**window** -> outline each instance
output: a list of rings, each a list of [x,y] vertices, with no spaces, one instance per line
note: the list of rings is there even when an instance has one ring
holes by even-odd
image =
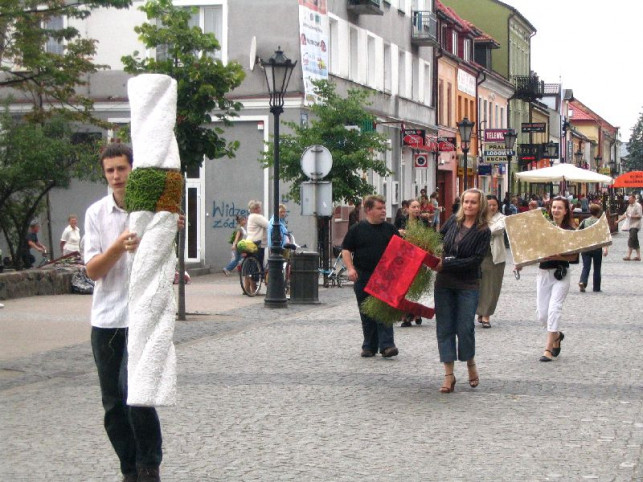
[[[406,53],[400,49],[399,53],[398,68],[398,95],[402,97],[407,97],[406,80]]]
[[[499,115],[499,107],[496,103],[495,106],[495,113],[494,126],[497,128],[501,127],[501,123]]]
[[[501,107],[500,110],[500,121],[501,125],[500,126],[501,128],[505,128],[506,126],[506,122],[504,110],[504,107]]]
[[[377,58],[376,39],[372,36],[368,35],[367,38],[367,85],[375,88],[379,87],[377,80],[378,75],[377,74],[378,69],[377,66]]]
[[[384,67],[383,71],[384,79],[383,86],[384,84],[384,91],[390,93],[392,89],[392,83],[391,60],[391,48],[390,44],[384,44]]]
[[[45,51],[52,54],[63,55],[64,53],[64,46],[63,41],[49,37],[46,43],[45,47]],[[64,29],[64,20],[62,16],[56,16],[50,18],[45,24],[45,29],[54,31],[58,31]]]
[[[359,31],[355,28],[350,28],[350,40],[349,71],[349,78],[355,82],[359,82],[359,39]]]
[[[432,80],[431,71],[431,66],[428,62],[424,62],[424,76],[422,80],[422,85],[424,86],[423,99],[424,104],[431,105]]]
[[[329,71],[333,74],[338,75],[340,71],[339,36],[339,26],[337,20],[329,17]]]
[[[202,6],[193,12],[192,16],[189,22],[189,27],[197,26],[205,33],[210,33],[214,35],[220,46],[220,49],[212,53],[212,57],[219,60],[223,60],[227,48],[223,25],[223,5],[209,5],[207,6]],[[168,49],[167,45],[161,45],[156,48],[156,57],[158,61],[166,60],[168,55]],[[194,9],[188,2],[174,1],[175,6],[179,6],[183,5],[185,9]]]
[[[464,39],[463,44],[463,59],[468,62],[471,60],[471,54],[470,56],[471,48],[471,40],[469,39]]]
[[[451,83],[447,83],[447,121],[446,125],[450,127],[453,126],[453,121],[452,123],[453,118],[452,105],[453,107],[452,100],[453,102],[452,95],[452,85]]]
[[[441,25],[440,32],[440,45],[442,49],[446,50],[447,48],[448,30],[447,25]]]
[[[455,30],[453,31],[452,32],[452,38],[451,51],[454,55],[458,55],[458,34]]]
[[[438,82],[438,124],[445,126],[445,113],[444,109],[445,105],[444,92],[444,83],[441,78]]]

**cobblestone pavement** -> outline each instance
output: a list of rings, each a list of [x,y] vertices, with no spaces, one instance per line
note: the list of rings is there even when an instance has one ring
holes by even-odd
[[[177,351],[179,358],[179,400],[177,406],[159,409],[165,438],[162,474],[164,481],[249,480],[404,480],[453,481],[642,481],[643,413],[641,327],[643,263],[622,261],[627,236],[619,234],[603,264],[603,293],[580,293],[577,286],[581,266],[572,267],[572,288],[566,302],[562,324],[566,336],[560,357],[552,363],[539,363],[546,333],[535,321],[535,267],[524,268],[520,281],[515,280],[508,264],[499,306],[490,330],[476,329],[480,387],[469,388],[465,364],[456,365],[456,392],[445,396],[437,391],[443,381],[432,320],[411,328],[395,328],[399,357],[360,359],[361,329],[351,288],[320,289],[320,306],[297,305],[284,310],[267,310],[259,300],[250,302],[235,293],[247,305],[208,315],[196,316],[177,326]],[[0,368],[20,372],[19,376],[0,378],[0,481],[119,481],[118,463],[103,431],[99,389],[87,343],[0,363]],[[220,276],[211,282],[215,290],[234,282]]]

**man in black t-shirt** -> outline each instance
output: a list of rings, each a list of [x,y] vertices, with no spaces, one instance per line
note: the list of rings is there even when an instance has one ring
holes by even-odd
[[[342,243],[342,256],[348,271],[348,278],[354,282],[354,289],[360,311],[364,338],[361,357],[373,357],[379,350],[383,357],[395,356],[399,353],[394,343],[393,326],[388,326],[362,313],[361,304],[369,295],[363,291],[380,260],[391,238],[395,235],[399,235],[398,229],[393,225],[385,221],[386,217],[385,199],[381,196],[368,196],[363,203],[366,219],[359,222],[348,231]]]

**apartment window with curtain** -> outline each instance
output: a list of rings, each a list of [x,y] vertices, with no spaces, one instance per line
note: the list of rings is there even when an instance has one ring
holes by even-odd
[[[212,53],[211,56],[216,59],[221,60],[224,52],[227,48],[226,41],[223,34],[223,9],[221,5],[214,5],[212,6],[202,6],[192,13],[189,23],[189,27],[199,27],[205,33],[209,33],[213,34],[219,43],[220,49]],[[160,61],[167,59],[168,53],[167,45],[161,45],[156,48],[156,59]],[[195,7],[185,6],[186,9],[192,9]]]
[[[451,83],[447,83],[447,121],[446,125],[450,127],[453,126],[453,110],[452,112],[453,104],[453,98],[452,85]]]
[[[424,88],[423,99],[424,104],[429,105],[431,104],[431,91],[432,87],[431,66],[428,62],[424,62],[424,79],[423,84]]]
[[[452,32],[452,38],[451,51],[454,55],[458,55],[458,34],[455,30],[453,31]]]
[[[55,39],[51,37],[47,41],[45,47],[45,51],[52,54],[63,55],[64,53],[64,45],[63,41]],[[51,17],[45,24],[44,27],[49,30],[62,30],[64,27],[64,20],[62,16]]]
[[[360,60],[359,51],[359,31],[355,28],[350,28],[350,53],[349,78],[355,82],[359,82],[359,58]]]
[[[500,116],[501,128],[506,128],[506,121],[505,116],[504,107],[501,107],[500,110]]]
[[[445,108],[444,87],[444,83],[441,78],[438,82],[438,97],[437,101],[438,109],[438,125],[445,125]]]
[[[374,88],[378,88],[378,81],[377,83],[378,71],[376,49],[376,39],[369,35],[367,38],[367,79],[366,84]]]
[[[469,39],[464,39],[463,44],[463,59],[468,62],[471,60],[471,54],[470,56],[471,48],[471,40]]]
[[[340,71],[339,36],[339,25],[337,20],[329,17],[329,70],[331,74],[339,75]]]
[[[406,53],[400,49],[398,59],[398,95],[402,97],[407,97],[406,78]]]

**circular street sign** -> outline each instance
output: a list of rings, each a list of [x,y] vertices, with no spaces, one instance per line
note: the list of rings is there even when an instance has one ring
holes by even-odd
[[[328,149],[320,145],[314,145],[306,148],[302,155],[300,160],[302,172],[309,178],[312,180],[318,180],[324,178],[330,171],[332,167],[332,155]]]

